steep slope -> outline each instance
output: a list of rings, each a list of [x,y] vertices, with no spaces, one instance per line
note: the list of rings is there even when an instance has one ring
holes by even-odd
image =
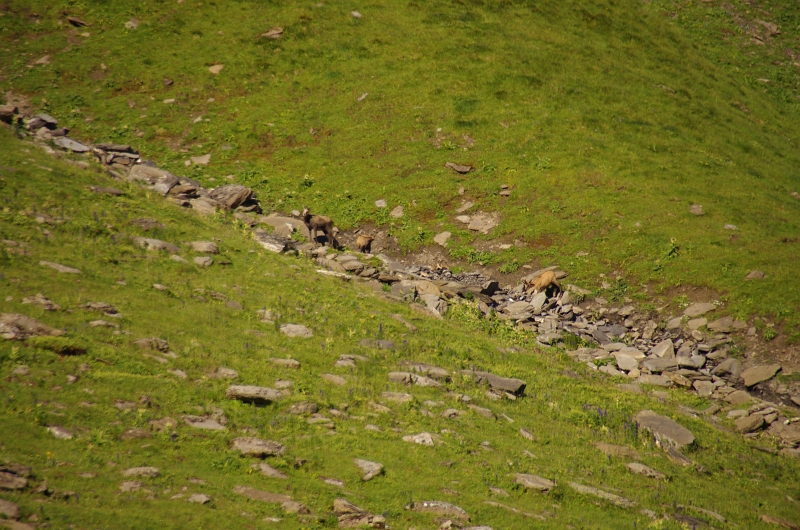
[[[308,260],[263,251],[232,215],[200,217],[134,185],[113,180],[80,156],[48,156],[40,144],[18,141],[7,128],[0,130],[2,185],[2,329],[5,339],[16,338],[7,314],[23,314],[65,334],[1,342],[0,455],[2,498],[19,506],[21,520],[56,528],[125,528],[246,527],[329,528],[353,518],[391,527],[434,528],[444,521],[501,528],[568,526],[615,528],[658,524],[664,528],[711,523],[716,527],[767,527],[766,522],[796,519],[798,459],[778,454],[772,438],[748,441],[729,430],[733,423],[697,413],[711,402],[677,390],[639,394],[617,389],[605,375],[574,363],[558,350],[542,350],[511,325],[488,325],[472,302],[454,303],[446,321],[423,315],[363,285],[319,274]],[[451,373],[439,386],[405,385],[388,373],[409,369],[405,361],[433,364]],[[461,369],[478,369],[525,381],[526,389],[518,395],[490,392]],[[230,398],[231,384],[266,386],[269,403],[253,404]],[[648,429],[648,409],[672,417],[682,428],[657,427],[658,444]],[[260,446],[263,462],[236,449],[248,436],[275,442]],[[141,249],[134,237],[157,239],[177,246],[162,251]],[[291,338],[279,329],[285,324],[307,325],[313,336]],[[368,480],[353,458],[379,463],[383,470]],[[628,465],[637,461],[657,470],[655,478],[633,473]],[[217,244],[218,254],[192,250],[198,240]],[[403,440],[427,432],[432,446]],[[354,513],[342,498],[372,514]],[[212,257],[211,266],[193,263],[194,258]]]
[[[568,266],[575,278],[599,288],[599,274],[616,277],[636,295],[644,284],[671,295],[675,285],[711,288],[741,315],[761,315],[784,325],[784,337],[796,342],[800,294],[792,286],[800,207],[797,168],[797,83],[792,48],[796,46],[795,7],[784,4],[631,2],[370,2],[359,7],[332,1],[308,6],[291,3],[142,2],[136,6],[87,2],[66,10],[80,21],[68,22],[61,7],[42,2],[7,1],[0,25],[4,39],[0,89],[31,96],[37,108],[59,114],[91,141],[134,142],[149,156],[208,185],[227,175],[256,188],[263,203],[286,211],[307,205],[334,218],[343,229],[370,222],[389,234],[389,245],[405,251],[432,244],[434,234],[447,229],[454,235],[444,252],[454,259],[496,267],[508,274],[524,264]],[[462,213],[498,212],[501,224],[485,236],[454,219],[463,200],[474,205]],[[475,168],[463,176],[443,166],[449,161]],[[766,273],[762,281],[743,280],[754,269]],[[210,153],[209,165],[182,165]],[[388,211],[404,205],[404,216],[392,219]],[[690,214],[690,205],[701,204],[704,216]],[[388,208],[375,208],[377,199],[386,199]],[[510,196],[500,196],[501,185],[509,186]]]

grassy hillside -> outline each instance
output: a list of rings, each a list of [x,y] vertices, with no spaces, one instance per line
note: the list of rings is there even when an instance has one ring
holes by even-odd
[[[160,163],[209,184],[227,175],[258,190],[262,203],[284,211],[307,206],[332,216],[343,229],[370,221],[390,230],[403,250],[416,250],[443,229],[454,233],[450,255],[512,272],[522,264],[547,265],[557,261],[583,283],[599,286],[598,274],[617,275],[634,295],[644,283],[668,295],[676,285],[712,288],[740,316],[756,314],[785,321],[784,335],[797,342],[800,290],[791,289],[800,219],[798,160],[798,96],[796,7],[785,3],[561,2],[370,2],[356,6],[348,3],[234,2],[52,3],[9,0],[1,16],[0,90],[30,95],[35,108],[50,111],[88,140],[132,143]],[[489,236],[477,236],[453,218],[463,199],[476,203],[470,211],[499,211],[503,222]],[[473,165],[475,170],[462,177],[443,166],[447,161]],[[212,154],[209,166],[183,166],[191,156]],[[387,212],[397,204],[406,207],[403,219],[391,219]],[[766,280],[743,281],[751,269],[764,271]],[[73,15],[90,25],[73,28],[63,15]],[[277,39],[261,36],[274,26],[285,30]],[[689,214],[691,204],[702,204],[705,216]],[[376,209],[374,200],[386,198],[390,208]],[[510,186],[510,198],[498,196],[502,184]],[[208,71],[214,65],[225,65],[218,75]],[[780,28],[779,35],[758,21]],[[34,64],[46,54],[48,65]],[[125,28],[135,17],[138,28]]]
[[[797,514],[799,460],[762,452],[727,427],[684,412],[705,409],[710,402],[676,389],[660,394],[635,394],[616,389],[610,378],[573,363],[557,350],[540,350],[510,326],[489,328],[470,304],[454,305],[445,321],[433,319],[375,295],[371,288],[319,275],[309,261],[260,251],[248,234],[228,218],[199,218],[136,187],[123,185],[124,196],[95,195],[88,186],[121,186],[95,169],[85,170],[49,156],[36,144],[20,142],[6,129],[0,130],[2,268],[0,312],[25,314],[68,332],[64,337],[1,343],[0,462],[32,466],[29,490],[3,493],[2,498],[19,504],[23,518],[55,528],[334,528],[337,521],[330,508],[339,497],[386,518],[391,528],[437,528],[441,517],[404,509],[410,501],[444,500],[466,509],[473,524],[504,528],[680,528],[709,521],[717,528],[760,528],[763,513],[791,521]],[[388,383],[387,375],[404,360],[427,362],[452,370],[472,367],[527,381],[526,396],[513,400],[489,400],[484,388],[458,376],[438,389]],[[674,462],[631,419],[642,408],[668,414],[694,433],[697,443],[683,452],[695,463],[687,467]],[[130,236],[157,237],[181,246],[180,255],[192,262],[191,241],[217,241],[221,251],[209,269],[172,260],[167,253],[147,252],[133,245]],[[250,467],[259,460],[238,455],[229,445],[238,436],[257,436],[285,444],[285,454],[264,460],[288,477],[268,478]],[[224,398],[230,383],[280,387],[279,381],[292,381],[279,402],[259,407]],[[279,505],[252,501],[232,491],[238,485],[288,495],[308,508],[312,514],[286,515]],[[635,508],[619,508],[572,490],[569,481],[596,487],[634,501]],[[514,485],[514,473],[531,473],[556,481],[556,487],[546,495]],[[227,418],[226,431],[205,431],[184,424],[184,415]],[[288,412],[290,406],[306,401],[318,403],[322,424]],[[381,462],[385,472],[365,483],[352,458]],[[636,459],[666,474],[662,481],[631,473],[624,466]],[[596,441],[619,444],[640,455],[608,457],[591,445]],[[289,339],[277,330],[283,323],[307,324],[315,336]],[[143,349],[133,342],[150,336],[165,339],[172,354]],[[151,465],[160,471],[156,478],[125,478],[122,470]],[[120,319],[84,309],[88,302],[107,302],[120,311]],[[436,435],[434,447],[409,444],[400,438],[422,432]],[[22,301],[39,292],[61,307],[54,312]],[[41,259],[80,269],[81,274],[58,273],[39,264]],[[362,339],[393,340],[393,350],[372,349],[359,344]],[[368,357],[351,367],[334,367],[334,362],[347,353]],[[221,367],[237,370],[238,381],[216,380],[210,375]],[[384,391],[409,392],[414,400],[402,404],[387,400]],[[300,369],[280,368],[269,358],[296,358]],[[138,218],[156,219],[162,226],[146,232],[136,226]],[[259,322],[257,309],[269,309],[277,318],[275,325]],[[486,418],[456,397],[461,394],[496,417]],[[46,427],[69,428],[73,439],[56,439]],[[151,422],[171,417],[179,424],[159,432]],[[320,376],[327,373],[346,377],[345,386],[335,386]],[[211,497],[205,506],[186,502],[196,492]],[[120,492],[122,482],[141,481],[138,491]],[[461,415],[452,420],[439,416],[444,409],[457,408]],[[728,522],[719,522],[701,510],[713,510]],[[524,514],[488,504],[486,500],[521,510]],[[112,327],[88,326],[99,318]],[[323,482],[324,478],[341,480],[342,487]],[[399,313],[416,331],[392,317]],[[283,518],[280,526],[264,518]]]

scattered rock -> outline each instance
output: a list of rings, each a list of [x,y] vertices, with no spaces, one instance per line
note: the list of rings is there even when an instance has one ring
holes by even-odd
[[[578,492],[586,495],[590,495],[602,499],[620,507],[627,508],[635,507],[636,503],[628,499],[588,486],[573,482],[569,482],[569,486]]]
[[[80,270],[66,266],[57,263],[46,261],[41,261],[38,263],[42,266],[46,266],[52,268],[60,273],[77,274],[83,273]]]
[[[404,403],[413,401],[413,396],[409,394],[405,393],[391,392],[383,392],[381,396],[385,399],[389,401]]]
[[[198,241],[190,243],[193,251],[198,252],[216,254],[220,251],[216,244],[212,242],[202,241]]]
[[[263,462],[251,465],[251,468],[259,470],[262,475],[272,478],[285,479],[289,477],[284,473]]]
[[[201,267],[208,267],[212,265],[213,263],[213,259],[209,257],[205,256],[201,256],[203,257],[196,257],[193,259],[194,263]]]
[[[457,173],[464,174],[468,173],[474,169],[472,165],[467,165],[459,164],[451,162],[447,162],[444,166],[451,169]]]
[[[45,297],[41,293],[37,293],[35,296],[29,297],[25,297],[22,302],[24,304],[31,304],[36,305],[40,307],[46,311],[57,311],[62,308],[57,304]]]
[[[745,280],[761,279],[765,278],[765,274],[761,271],[757,270],[753,270],[746,275]]]
[[[209,374],[208,377],[214,379],[222,379],[232,380],[240,378],[238,372],[232,369],[223,367],[218,367],[215,371]]]
[[[206,504],[210,502],[211,498],[204,494],[195,493],[190,496],[187,500],[187,502],[198,504]]]
[[[520,485],[527,489],[531,489],[545,493],[549,492],[556,484],[551,481],[535,475],[518,473],[515,477],[515,483]]]
[[[211,154],[204,154],[206,155],[196,156],[190,157],[190,159],[193,164],[200,165],[208,165],[210,162],[211,158]]]
[[[455,518],[461,520],[470,520],[467,512],[458,506],[442,501],[423,501],[421,502],[413,502],[404,507],[408,510],[419,512],[433,513],[438,515]]]
[[[386,521],[384,517],[379,515],[374,515],[363,509],[342,498],[336,498],[333,504],[333,511],[338,516],[338,528],[360,528],[364,527],[381,529],[386,527]]]
[[[650,478],[660,479],[664,479],[667,477],[662,473],[643,464],[636,462],[631,462],[633,463],[628,463],[626,467],[633,473],[642,475],[646,476]]]
[[[176,245],[156,239],[135,236],[131,238],[135,244],[139,247],[149,251],[166,251],[172,254],[177,254],[181,251]]]
[[[142,482],[138,481],[125,481],[120,484],[119,488],[121,492],[132,492],[140,490],[143,486]]]
[[[408,442],[414,443],[427,446],[433,446],[434,442],[433,438],[431,434],[426,432],[415,435],[411,435],[403,436],[402,440]]]
[[[226,427],[219,423],[216,419],[198,416],[188,415],[183,417],[185,423],[190,426],[195,428],[207,430],[213,430],[217,431],[226,430]]]
[[[135,18],[130,18],[125,24],[125,28],[129,30],[135,30],[138,28],[139,24],[139,20]]]
[[[283,396],[280,391],[271,388],[265,387],[238,385],[232,385],[227,388],[225,396],[229,399],[235,399],[246,403],[263,404],[268,404],[280,400]]]
[[[289,337],[294,337],[309,338],[313,336],[313,332],[307,327],[303,325],[293,324],[285,324],[280,326],[280,330],[283,334]]]
[[[362,481],[368,481],[377,476],[381,474],[383,469],[383,465],[379,463],[356,458],[355,457],[354,462],[364,474],[362,477]]]
[[[634,416],[634,419],[640,427],[649,430],[660,443],[673,445],[679,448],[692,444],[695,439],[693,434],[687,429],[670,418],[658,414],[649,410],[642,410]]]
[[[325,373],[320,375],[321,378],[329,382],[338,386],[343,386],[347,384],[347,380],[343,377],[333,374],[327,374]]]
[[[258,457],[262,458],[268,456],[275,456],[283,454],[285,450],[284,446],[278,442],[266,440],[254,437],[242,437],[232,440],[232,449],[240,452],[244,455]]]
[[[217,64],[209,67],[208,70],[211,74],[218,75],[224,68],[224,64]]]
[[[142,429],[133,428],[127,430],[120,436],[120,440],[127,441],[137,439],[144,439],[152,437],[149,432]]]
[[[773,364],[771,365],[762,365],[754,366],[742,372],[740,376],[746,387],[750,388],[751,387],[768,380],[775,376],[781,369],[781,365],[777,364]]]
[[[128,477],[146,477],[153,478],[159,476],[159,470],[154,467],[147,466],[145,467],[140,467],[130,468],[123,471],[123,476]]]
[[[699,216],[704,215],[704,211],[702,206],[698,204],[692,204],[689,209],[689,212],[694,215]]]
[[[402,205],[398,205],[393,209],[391,210],[390,215],[392,218],[397,219],[403,217],[404,211],[404,209]]]
[[[760,413],[747,416],[741,417],[734,421],[736,431],[745,434],[757,431],[764,427],[765,423],[764,417]]]
[[[711,311],[715,311],[716,307],[713,303],[694,303],[688,307],[683,311],[683,315],[690,318],[694,318],[702,316]]]
[[[52,328],[36,320],[21,314],[3,313],[0,316],[0,336],[10,340],[23,340],[35,336],[60,336],[66,333],[62,330]]]
[[[301,365],[299,361],[292,359],[270,358],[269,362],[273,364],[284,368],[295,369],[299,369]]]
[[[58,426],[51,426],[46,429],[56,438],[63,440],[69,440],[74,437],[74,433],[66,428]]]
[[[452,235],[450,232],[445,231],[435,235],[433,239],[435,243],[443,247],[447,247],[448,241]]]
[[[279,39],[284,32],[284,29],[280,27],[274,27],[269,30],[261,35],[262,38]]]
[[[292,501],[291,496],[263,491],[248,487],[242,486],[237,486],[233,488],[233,492],[251,499],[269,503],[282,504],[288,501]]]
[[[20,511],[18,506],[15,503],[1,499],[0,500],[0,514],[11,519],[18,519],[20,515]]]
[[[491,214],[480,212],[475,215],[471,216],[469,223],[467,227],[470,230],[477,231],[483,234],[487,234],[500,223],[496,214]]]

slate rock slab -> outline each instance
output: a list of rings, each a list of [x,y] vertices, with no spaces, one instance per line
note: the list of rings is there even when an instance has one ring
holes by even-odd
[[[716,309],[715,305],[711,303],[694,303],[688,307],[683,311],[683,315],[690,318],[694,318],[699,317],[707,313]]]
[[[626,467],[633,473],[643,475],[650,478],[659,479],[663,480],[667,477],[662,473],[643,464],[636,462],[632,462],[628,463]]]
[[[749,368],[741,373],[740,377],[743,380],[746,387],[751,387],[774,377],[781,369],[781,365],[777,364],[770,365],[760,365]]]
[[[450,503],[441,501],[423,501],[421,502],[413,502],[405,506],[405,509],[417,512],[430,513],[434,514],[462,520],[470,520],[467,512],[460,507]]]
[[[226,430],[226,427],[221,424],[216,420],[212,418],[190,415],[188,415],[183,418],[186,424],[194,428],[219,431]]]
[[[569,486],[573,488],[576,491],[585,495],[594,496],[609,502],[619,507],[628,508],[634,507],[636,503],[628,499],[588,486],[573,482],[569,482]]]
[[[48,261],[41,261],[38,263],[42,266],[46,266],[52,268],[60,273],[75,274],[82,274],[82,272],[78,269],[70,267],[56,263]]]
[[[127,469],[122,472],[123,476],[128,477],[149,477],[151,478],[159,476],[159,469],[154,467],[148,466],[142,467],[136,467]]]
[[[276,456],[284,453],[285,447],[281,444],[275,441],[265,440],[255,437],[242,437],[232,440],[232,449],[240,452],[244,455],[258,457],[262,458],[268,456]]]
[[[285,324],[280,327],[280,332],[289,337],[309,338],[313,336],[313,332],[307,327],[303,325],[293,324]]]
[[[546,493],[557,485],[551,481],[536,475],[518,473],[515,477],[515,483],[521,485],[526,489],[530,489]]]
[[[6,471],[0,471],[0,490],[13,490],[24,489],[28,484],[28,479],[25,477],[16,475],[16,474]]]
[[[131,238],[136,245],[146,250],[153,251],[166,251],[172,254],[177,254],[181,251],[176,245],[163,241],[157,239],[135,236]]]
[[[679,448],[690,445],[694,442],[695,438],[691,431],[682,426],[670,418],[658,414],[650,410],[642,410],[634,416],[634,421],[636,421],[640,427],[648,430],[662,443],[666,442]]]
[[[408,442],[428,446],[434,446],[434,442],[432,434],[425,432],[414,435],[403,436],[402,440]]]
[[[19,518],[20,514],[19,507],[15,503],[1,499],[0,500],[0,515],[3,515],[11,519],[15,519]]]
[[[282,396],[281,392],[275,389],[265,387],[241,385],[232,385],[227,388],[225,396],[229,399],[235,399],[246,403],[267,404],[280,400]]]
[[[0,336],[10,340],[24,340],[33,336],[60,336],[66,333],[62,330],[53,328],[25,315],[10,313],[2,313],[0,316]]]
[[[510,393],[516,395],[522,395],[526,387],[526,382],[518,379],[501,377],[487,372],[468,370],[462,370],[462,374],[474,376],[477,383],[487,382],[492,389]]]
[[[753,414],[753,415],[741,417],[734,421],[736,431],[745,434],[757,431],[764,427],[765,423],[764,417],[759,414]]]

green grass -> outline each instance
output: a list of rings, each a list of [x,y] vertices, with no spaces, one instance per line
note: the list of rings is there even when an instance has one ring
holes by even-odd
[[[35,487],[45,479],[53,495],[3,492],[2,496],[21,505],[24,520],[33,514],[52,528],[272,528],[263,517],[284,517],[278,506],[249,501],[231,492],[236,484],[289,494],[312,509],[313,519],[286,516],[283,528],[334,528],[331,504],[339,495],[386,517],[393,528],[435,528],[434,517],[404,510],[409,500],[448,500],[466,509],[475,523],[501,528],[579,527],[595,528],[644,528],[651,524],[646,515],[597,503],[572,491],[566,482],[576,481],[618,493],[661,515],[675,513],[674,504],[697,506],[723,514],[732,527],[759,528],[758,514],[765,513],[791,519],[798,511],[784,496],[798,497],[798,461],[757,451],[738,435],[677,413],[677,403],[700,408],[708,403],[680,390],[669,392],[669,401],[617,391],[609,378],[575,364],[556,350],[539,350],[529,336],[500,321],[483,319],[475,304],[454,305],[444,321],[421,316],[403,305],[384,301],[368,288],[319,275],[307,260],[263,252],[230,217],[199,218],[131,185],[121,199],[95,195],[86,186],[110,183],[99,170],[83,170],[45,155],[38,146],[17,141],[8,130],[0,130],[2,176],[0,237],[26,244],[27,256],[3,250],[0,312],[20,312],[67,331],[65,338],[1,343],[0,459],[33,466]],[[528,381],[527,396],[516,401],[491,402],[473,382],[457,377],[442,390],[388,384],[386,376],[403,358],[429,362],[453,370],[474,366]],[[706,471],[674,465],[630,420],[643,407],[669,414],[696,433],[697,445],[686,453]],[[220,239],[221,257],[231,263],[202,269],[132,247],[130,235],[145,235],[129,222],[138,217],[154,217],[167,227],[145,233],[181,245],[186,258],[192,258],[187,241]],[[256,407],[224,399],[225,383],[206,376],[220,365],[238,370],[243,384],[272,385],[278,379],[294,381],[290,395],[275,405]],[[120,441],[120,436],[130,428],[149,429],[148,421],[222,409],[229,421],[227,433],[199,431],[184,425],[144,440]],[[288,451],[268,463],[290,475],[288,480],[270,479],[250,471],[251,460],[229,450],[231,440],[246,433],[280,441]],[[597,440],[621,444],[640,450],[642,461],[668,474],[668,481],[655,481],[626,472],[624,459],[606,457],[590,445]],[[336,435],[285,412],[290,404],[304,399],[319,403],[321,412],[346,406],[351,418],[335,419]],[[271,324],[259,323],[255,311],[264,307],[280,315],[278,323],[303,323],[314,329],[313,339],[287,339]],[[121,470],[145,464],[160,468],[160,477],[143,480],[146,492],[120,493]],[[556,480],[558,486],[548,496],[526,492],[512,484],[515,472],[530,472]],[[166,339],[177,357],[164,366],[146,356],[132,341],[153,336]],[[111,302],[120,312],[119,331],[86,325],[102,315],[82,309],[87,302]],[[391,406],[390,414],[376,414],[370,406],[386,390],[412,392],[413,403]],[[363,484],[352,457],[375,460],[385,464],[385,474]],[[447,395],[448,390],[469,395],[476,404],[492,409],[499,419],[484,419]],[[183,488],[211,495],[212,505],[200,506],[169,498]],[[411,446],[399,438],[424,431],[442,434],[436,447]],[[195,299],[196,289],[214,290],[244,305],[241,311],[208,297],[208,303]],[[371,358],[352,371],[331,366],[341,354],[359,353]],[[39,292],[63,307],[50,313],[20,301]],[[487,498],[549,518],[537,522],[483,503]],[[372,350],[357,345],[363,337],[393,339],[396,350]],[[37,263],[45,259],[81,269],[82,275],[55,274]],[[271,357],[293,357],[303,364],[299,371],[276,368],[266,361]],[[44,428],[55,424],[74,430],[74,440],[56,440]],[[30,213],[45,211],[65,222],[44,228]],[[323,383],[320,373],[337,373],[350,378],[345,387]],[[120,412],[114,400],[138,402],[146,394],[151,404]],[[445,420],[437,415],[448,406],[466,411],[458,420]],[[87,347],[85,355],[59,355],[66,345]],[[399,313],[419,328],[412,334],[392,314]],[[344,491],[324,483],[319,476],[343,479]],[[505,488],[509,498],[491,497],[489,487]],[[20,364],[30,367],[27,377],[10,374]],[[526,441],[517,431],[522,427],[534,433],[535,441]],[[653,527],[680,528],[680,524],[665,519]],[[184,369],[189,380],[181,380],[167,370]],[[368,423],[382,427],[381,433],[364,429]],[[443,402],[435,408],[423,404],[426,399]],[[168,286],[167,292],[151,288],[154,282]],[[67,375],[79,375],[77,382],[67,385]],[[297,470],[295,459],[307,460]],[[490,441],[491,452],[479,445]]]
[[[352,5],[334,1],[317,5],[288,2],[142,2],[134,6],[106,2],[58,3],[11,1],[0,19],[0,90],[30,94],[36,109],[49,111],[87,140],[129,142],[171,169],[210,184],[229,174],[256,189],[264,206],[286,211],[306,205],[332,216],[343,229],[368,221],[386,226],[407,251],[430,243],[437,230],[454,232],[453,258],[499,266],[506,262],[558,263],[584,284],[599,285],[598,274],[618,271],[634,286],[652,282],[664,289],[688,285],[715,289],[737,315],[782,313],[787,336],[797,332],[800,291],[792,289],[800,204],[789,192],[798,191],[798,72],[784,52],[800,42],[796,6],[769,0],[761,13],[740,0],[721,5],[657,2],[370,2],[358,7],[363,18],[351,17]],[[452,217],[462,198],[474,201],[477,209],[501,212],[503,221],[490,237],[467,233]],[[782,33],[765,46],[755,46],[730,13],[749,21],[759,18],[779,23]],[[479,239],[526,243],[505,252],[501,262],[469,251]],[[406,216],[397,222],[372,205],[379,198],[405,206]],[[474,164],[476,171],[461,177],[442,167],[447,160]],[[184,168],[184,159],[212,152],[210,166]],[[79,30],[63,22],[63,10],[92,24]],[[275,24],[286,30],[279,40],[258,37]],[[745,282],[743,277],[753,268],[765,271],[766,280]],[[691,203],[703,204],[707,215],[697,218],[687,212]],[[511,198],[498,198],[500,183],[512,187]],[[47,53],[50,66],[25,67]],[[128,31],[123,24],[135,15],[140,28]],[[206,69],[217,62],[226,66],[217,77]]]

